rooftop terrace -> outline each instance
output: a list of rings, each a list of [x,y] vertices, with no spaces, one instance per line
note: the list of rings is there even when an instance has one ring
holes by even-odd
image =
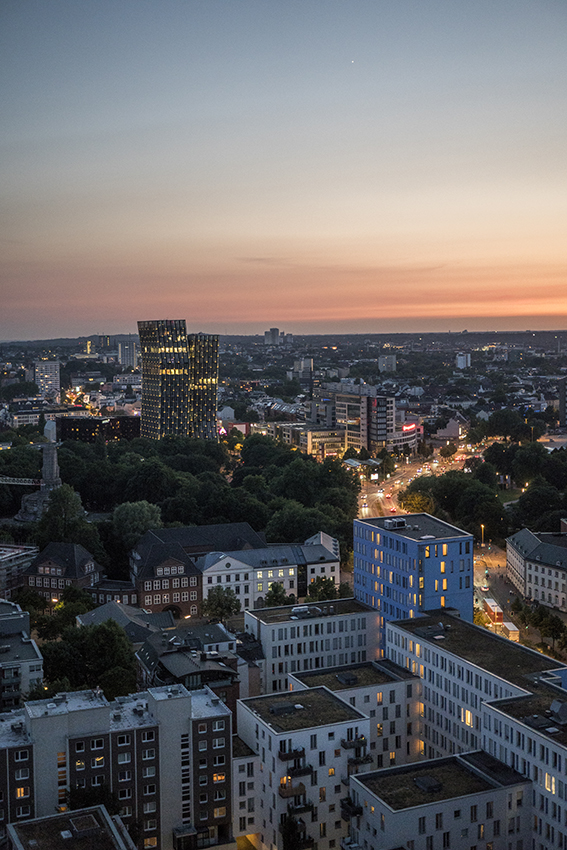
[[[343,722],[355,721],[367,718],[364,714],[346,703],[325,688],[319,687],[298,692],[283,693],[246,699],[242,702],[248,709],[256,714],[277,733],[283,733]]]

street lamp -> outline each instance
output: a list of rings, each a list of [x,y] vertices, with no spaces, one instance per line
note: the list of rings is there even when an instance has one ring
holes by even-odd
[[[484,524],[482,524],[480,525],[481,531],[481,547],[483,548],[485,544],[484,543],[484,528],[485,528]]]

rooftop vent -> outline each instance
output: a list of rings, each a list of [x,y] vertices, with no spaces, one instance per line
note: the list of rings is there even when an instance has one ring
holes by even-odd
[[[295,707],[293,704],[285,702],[286,703],[276,703],[270,707],[270,714],[278,716],[294,713]]]
[[[443,787],[441,781],[430,775],[426,775],[414,778],[415,785],[421,790],[431,794],[440,792]]]
[[[350,672],[340,672],[342,673],[336,674],[336,678],[340,683],[349,686],[357,685],[358,681],[357,676]]]

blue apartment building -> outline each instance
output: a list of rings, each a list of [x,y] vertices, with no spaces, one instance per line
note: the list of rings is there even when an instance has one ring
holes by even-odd
[[[444,608],[456,608],[463,619],[473,622],[474,571],[473,564],[473,536],[424,512],[395,517],[378,517],[354,520],[354,596],[361,602],[374,608],[379,614],[380,629],[382,634],[387,621],[417,617],[420,612]]]

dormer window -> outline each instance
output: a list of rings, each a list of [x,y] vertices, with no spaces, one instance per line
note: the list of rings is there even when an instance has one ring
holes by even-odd
[[[163,574],[169,576],[172,571],[171,569],[171,572],[169,567],[165,567],[163,571]]]
[[[158,567],[156,570],[156,575],[161,576],[164,574],[164,570],[163,567]]]

